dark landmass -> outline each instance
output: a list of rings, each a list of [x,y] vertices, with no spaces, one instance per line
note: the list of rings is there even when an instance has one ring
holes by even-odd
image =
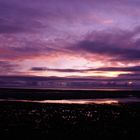
[[[139,99],[140,95],[140,91],[126,90],[91,90],[62,90],[44,89],[30,89],[12,88],[0,88],[0,99],[19,99],[39,100],[43,100],[52,99],[50,100],[57,99],[88,99],[105,98],[115,98],[138,97]]]
[[[10,138],[22,139],[26,140],[27,139],[80,139],[85,138],[83,139],[116,138],[124,138],[129,137],[130,139],[134,139],[140,136],[140,103],[110,104],[111,105],[104,104],[100,105],[94,104],[85,104],[81,105],[71,104],[53,104],[22,102],[16,102],[2,101],[0,104],[0,137],[4,139]],[[85,99],[108,98],[113,98],[140,97],[140,92],[131,90],[125,91],[113,91],[81,90],[57,90],[35,89],[18,89],[10,88],[12,89],[0,88],[0,99],[14,99],[18,100],[22,99],[33,100],[37,100],[58,99]]]
[[[85,138],[83,139],[116,138],[125,138],[129,137],[130,139],[134,139],[140,137],[140,104],[138,103],[129,104],[107,105],[77,105],[55,104],[44,104],[30,103],[4,102],[0,102],[0,137],[3,137],[3,139],[9,138],[27,139],[54,139],[52,138],[59,139],[80,139]]]

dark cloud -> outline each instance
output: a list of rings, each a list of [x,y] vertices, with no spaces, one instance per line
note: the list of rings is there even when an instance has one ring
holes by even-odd
[[[1,18],[0,21],[0,34],[3,33],[13,33],[24,32],[24,28],[22,27],[18,27],[18,26],[13,24],[12,26],[9,22],[8,24],[9,21]]]
[[[135,66],[131,67],[111,67],[103,68],[99,68],[96,70],[103,71],[119,71],[132,72],[140,72],[140,66]]]
[[[123,80],[124,79],[136,80],[140,81],[140,73],[134,73],[130,74],[120,74],[117,79]]]
[[[81,52],[83,55],[84,51],[86,53],[94,54],[111,57],[110,61],[128,61],[132,60],[139,61],[140,59],[140,43],[139,38],[135,38],[140,32],[140,28],[138,27],[133,30],[134,31],[129,31],[117,30],[113,32],[112,30],[109,34],[109,32],[98,32],[96,31],[86,36],[85,39],[82,40],[78,42],[74,45],[70,47],[71,50]]]
[[[52,69],[44,67],[33,67],[29,70],[34,71],[49,71],[62,72],[84,72],[88,70],[84,70],[70,69]]]
[[[29,38],[27,37],[19,38],[15,36],[16,37],[7,36],[7,34],[1,42],[0,47],[0,49],[1,53],[0,58],[5,60],[14,59],[18,60],[20,59],[24,60],[25,59],[30,59],[35,58],[41,56],[46,56],[46,57],[51,54],[56,54],[58,52],[62,52],[64,51],[60,48],[52,47],[51,48],[49,43],[41,40],[40,38],[36,38],[34,35]]]
[[[33,67],[29,70],[34,71],[48,71],[63,72],[71,72],[69,73],[73,72],[71,73],[76,72],[82,72],[80,73],[84,72],[97,71],[103,71],[101,72],[108,71],[116,71],[131,72],[140,72],[140,66],[135,66],[131,67],[107,67],[92,69],[54,69],[43,67]]]
[[[30,71],[46,71],[48,69],[44,67],[34,67],[30,69],[32,70]]]
[[[0,34],[7,33],[21,33],[34,32],[38,32],[44,27],[40,21],[41,19],[44,15],[42,11],[42,10],[35,8],[29,5],[31,4],[30,1],[27,5],[27,3],[24,3],[19,0],[20,1],[15,0],[11,0],[10,2],[6,0],[0,0]]]
[[[0,75],[13,73],[14,71],[15,73],[18,67],[18,65],[16,64],[11,63],[7,61],[0,61]]]
[[[0,27],[0,34],[7,33],[21,33],[34,32],[41,33],[45,30],[48,32],[53,30],[57,31],[56,27],[57,28],[59,28],[59,25],[67,23],[72,23],[76,21],[82,16],[85,10],[88,8],[84,9],[83,5],[82,3],[80,7],[75,3],[79,3],[79,1],[75,2],[74,1],[70,2],[65,0],[61,0],[61,2],[59,2],[55,0],[49,0],[45,1],[43,0],[39,1],[27,0],[24,2],[21,0],[10,0],[10,2],[7,0],[0,0]],[[77,12],[77,14],[74,13]]]
[[[12,22],[11,24],[9,20],[0,19],[0,34],[6,34],[4,33],[9,34],[15,33],[13,34],[20,33],[28,33],[33,32],[31,33],[35,32],[39,32],[40,29],[41,31],[41,26],[43,29],[43,27],[40,22],[36,21],[34,21],[31,23],[25,23],[22,21],[18,23]]]
[[[0,29],[0,33],[10,33],[31,32],[35,31],[38,32],[43,31],[43,29],[51,30],[50,28],[53,28],[56,33],[56,28],[58,28],[62,31],[62,25],[65,26],[69,27],[69,25],[73,27],[76,26],[73,24],[92,24],[104,24],[104,20],[109,19],[103,17],[105,16],[101,14],[100,15],[98,11],[99,9],[101,13],[113,11],[116,12],[117,9],[118,13],[119,13],[118,7],[123,5],[128,6],[130,10],[130,5],[135,4],[133,9],[138,9],[136,3],[139,3],[135,0],[132,1],[134,2],[121,2],[121,4],[118,2],[113,2],[110,0],[104,4],[104,0],[98,1],[86,0],[59,0],[59,2],[56,0],[25,0],[24,2],[21,0],[0,0]],[[124,11],[127,10],[125,7]],[[131,11],[131,13],[136,10]],[[116,7],[115,5],[119,5]]]

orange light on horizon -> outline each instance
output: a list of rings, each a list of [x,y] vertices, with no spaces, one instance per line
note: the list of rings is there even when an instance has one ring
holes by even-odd
[[[34,75],[39,76],[52,76],[63,77],[67,77],[71,76],[75,77],[73,76],[80,77],[91,77],[89,76],[94,77],[104,77],[113,78],[117,77],[122,74],[130,74],[131,72],[113,71],[95,71],[79,72],[71,72],[73,73],[69,72],[65,72],[49,71],[42,71],[44,72],[40,71],[42,72],[33,72]]]
[[[111,71],[103,72],[104,71],[101,72],[102,76],[107,77],[115,77],[113,78],[117,77],[122,74],[130,74],[132,72],[128,72],[116,71]]]

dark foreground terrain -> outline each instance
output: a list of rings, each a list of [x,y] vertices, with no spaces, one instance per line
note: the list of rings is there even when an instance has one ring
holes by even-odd
[[[140,103],[126,104],[102,105],[96,105],[94,104],[90,105],[58,104],[47,104],[31,103],[9,102],[0,102],[0,137],[4,139],[8,138],[27,139],[35,138],[40,139],[54,139],[52,138],[59,139],[80,139],[85,138],[83,139],[116,138],[124,138],[128,137],[131,139],[139,138],[140,134]]]
[[[140,90],[120,90],[116,89],[110,90],[100,90],[102,89],[96,90],[71,90],[49,89],[31,89],[13,88],[0,88],[0,99],[11,99],[28,100],[45,100],[49,99],[53,100],[70,99],[88,99],[105,98],[118,98],[135,97],[140,98]]]

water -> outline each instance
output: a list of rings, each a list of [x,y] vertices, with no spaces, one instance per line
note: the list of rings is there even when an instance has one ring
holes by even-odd
[[[6,102],[4,101],[13,102],[24,102],[31,103],[35,103],[48,104],[46,103],[53,104],[112,104],[127,103],[133,103],[140,102],[140,98],[136,97],[129,97],[125,98],[107,98],[99,99],[101,98],[93,99],[76,99],[60,100],[25,100],[9,99],[0,99],[0,102]]]

